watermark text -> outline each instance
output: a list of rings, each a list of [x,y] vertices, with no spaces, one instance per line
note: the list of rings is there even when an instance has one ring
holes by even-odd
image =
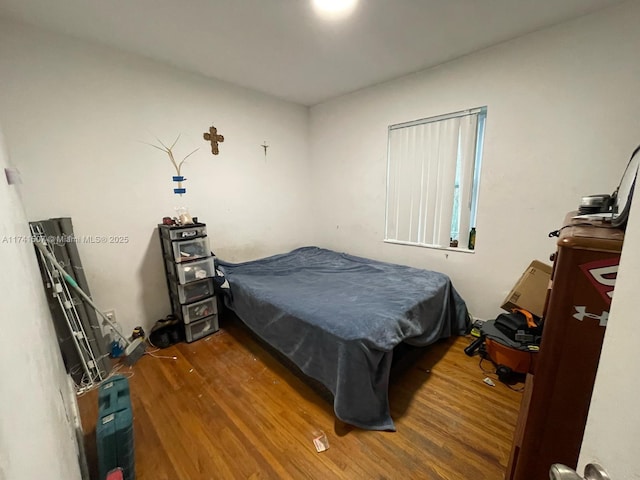
[[[57,245],[67,243],[98,244],[122,244],[130,242],[128,235],[83,235],[79,236],[75,235],[50,235],[38,236],[15,235],[11,236],[0,236],[0,244],[19,244],[34,243],[44,241],[48,244]]]

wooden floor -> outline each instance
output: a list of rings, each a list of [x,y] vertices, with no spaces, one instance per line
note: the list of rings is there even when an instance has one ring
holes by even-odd
[[[159,351],[155,355],[176,356],[177,360],[154,358],[146,354],[133,368],[122,368],[121,373],[129,374],[134,418],[137,480],[255,479],[259,478],[368,479],[502,479],[508,458],[521,395],[495,380],[496,387],[485,385],[477,357],[469,358],[462,351],[469,342],[468,338],[457,338],[432,345],[410,369],[393,381],[390,390],[391,411],[398,432],[363,431],[335,420],[332,407],[323,397],[266,351],[244,328],[234,321],[226,321],[218,333],[191,344],[182,344]],[[96,471],[95,430],[97,411],[97,391],[92,391],[79,398],[90,469]],[[312,439],[318,429],[325,432],[331,446],[326,452],[316,453]]]

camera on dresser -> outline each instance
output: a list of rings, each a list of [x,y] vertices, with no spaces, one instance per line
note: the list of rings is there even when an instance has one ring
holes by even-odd
[[[186,225],[158,225],[167,283],[173,316],[179,319],[184,324],[185,340],[190,343],[217,331],[219,327],[217,300],[214,290],[213,278],[215,270],[214,257],[210,250],[205,223],[195,223]]]

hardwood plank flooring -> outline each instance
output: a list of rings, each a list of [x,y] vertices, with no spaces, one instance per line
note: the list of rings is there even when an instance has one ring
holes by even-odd
[[[397,427],[397,432],[366,431],[351,427],[335,419],[332,406],[325,398],[272,355],[237,321],[226,320],[218,333],[191,344],[181,344],[159,351],[154,355],[177,356],[176,360],[145,356],[132,367],[121,368],[121,373],[129,374],[134,418],[137,480],[258,479],[390,479],[403,478],[437,480],[502,479],[510,451],[521,395],[495,380],[496,386],[491,388],[481,381],[485,376],[478,366],[478,358],[465,356],[462,349],[471,341],[467,338],[449,339],[430,346],[407,371],[393,380],[390,389],[391,412]],[[94,475],[97,468],[95,448],[95,429],[97,413],[97,391],[92,391],[79,398],[89,465]],[[326,432],[331,448],[317,454],[312,441],[314,431]]]

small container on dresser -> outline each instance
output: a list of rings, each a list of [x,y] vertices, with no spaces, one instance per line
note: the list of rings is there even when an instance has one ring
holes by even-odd
[[[171,306],[173,315],[182,320],[185,330],[185,337],[188,342],[192,342],[218,331],[218,318],[217,299],[215,295],[212,278],[215,272],[214,258],[210,251],[205,224],[199,223],[185,226],[158,225],[160,239]]]

